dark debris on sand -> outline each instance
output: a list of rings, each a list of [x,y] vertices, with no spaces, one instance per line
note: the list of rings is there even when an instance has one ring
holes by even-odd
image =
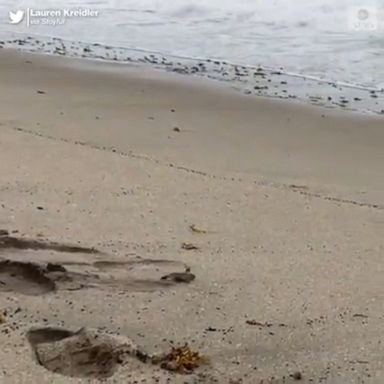
[[[192,243],[184,243],[186,242],[182,243],[181,248],[185,250],[197,250],[200,248]]]
[[[187,343],[183,347],[172,347],[171,351],[166,354],[153,359],[153,364],[160,364],[160,367],[166,370],[174,372],[181,374],[191,374],[198,368],[209,363],[209,359],[205,356],[196,351],[191,350]]]
[[[188,271],[184,272],[177,272],[171,273],[167,275],[161,277],[161,280],[165,280],[172,281],[178,283],[189,283],[195,280],[196,276]]]

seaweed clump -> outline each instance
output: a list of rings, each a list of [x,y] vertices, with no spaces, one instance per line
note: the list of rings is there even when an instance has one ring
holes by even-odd
[[[205,356],[196,351],[191,350],[187,343],[183,347],[173,347],[169,353],[163,355],[157,359],[156,363],[160,364],[160,367],[163,369],[181,374],[190,374],[200,367],[209,363],[209,359]]]

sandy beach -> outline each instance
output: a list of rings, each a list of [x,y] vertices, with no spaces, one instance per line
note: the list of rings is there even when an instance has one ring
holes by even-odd
[[[384,380],[384,287],[383,283],[384,221],[384,118],[303,105],[298,102],[249,97],[214,82],[134,66],[23,53],[0,48],[0,313],[0,383],[269,383],[381,384]],[[185,343],[207,359],[190,373],[172,372],[149,357]],[[128,351],[117,359],[113,351],[124,346]],[[100,358],[100,344],[108,351]]]

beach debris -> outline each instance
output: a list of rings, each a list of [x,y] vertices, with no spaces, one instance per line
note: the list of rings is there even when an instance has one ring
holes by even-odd
[[[294,372],[291,376],[294,380],[299,381],[303,379],[303,376],[301,372],[299,371],[295,371],[297,372]]]
[[[190,230],[195,233],[206,234],[207,232],[207,231],[197,227],[195,224],[193,224],[189,226]]]
[[[187,250],[197,250],[200,248],[192,243],[187,243],[183,242],[181,246],[182,249]]]
[[[368,318],[368,315],[363,314],[359,313],[355,313],[354,315],[353,313],[353,318]]]
[[[369,361],[365,360],[361,360],[357,359],[359,360],[350,360],[349,363],[354,364],[369,364]]]
[[[1,312],[0,313],[0,325],[4,324],[5,322],[6,324],[6,320],[5,311]]]
[[[196,277],[194,274],[190,273],[190,269],[188,267],[185,272],[177,272],[171,273],[167,275],[162,276],[161,279],[162,280],[172,281],[178,283],[189,283],[193,281]]]
[[[308,186],[302,185],[291,184],[290,183],[289,188],[291,188],[295,190],[307,190],[309,189]]]
[[[45,94],[46,92],[42,90],[37,90],[37,93],[40,94]]]
[[[254,326],[265,327],[271,327],[273,324],[265,322],[265,323],[254,320],[246,320],[246,324]]]
[[[9,231],[4,229],[0,229],[0,236],[9,236]]]
[[[209,364],[209,359],[204,355],[198,352],[191,349],[187,343],[183,346],[179,347],[172,347],[171,351],[164,355],[158,357],[154,357],[152,360],[154,364],[160,364],[160,367],[163,369],[181,374],[191,374],[195,370],[204,365]]]
[[[60,264],[52,263],[48,263],[46,266],[46,270],[49,272],[67,272],[67,270]]]
[[[175,132],[181,132],[180,128],[178,127],[174,127],[173,130]]]

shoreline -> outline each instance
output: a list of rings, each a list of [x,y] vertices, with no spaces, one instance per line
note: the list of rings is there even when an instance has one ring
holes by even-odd
[[[1,383],[18,384],[32,382],[64,384],[98,382],[112,383],[231,384],[293,384],[297,382],[333,384],[381,384],[384,376],[381,339],[383,328],[382,240],[384,195],[382,118],[257,97],[248,97],[221,84],[146,68],[32,54],[0,49],[0,337]],[[187,375],[168,371],[144,358],[186,344],[210,361]],[[124,346],[128,353],[115,364],[112,351]],[[87,341],[81,352],[74,343]]]
[[[0,48],[14,49],[26,52],[95,60],[99,60],[106,63],[137,64],[146,68],[159,69],[166,72],[172,72],[194,77],[200,77],[221,82],[246,95],[266,97],[274,99],[292,100],[296,99],[307,104],[328,108],[375,115],[384,115],[384,89],[367,87],[302,75],[284,72],[283,68],[276,69],[257,66],[250,66],[231,63],[222,60],[190,58],[176,55],[170,55],[138,49],[132,49],[110,46],[97,43],[88,43],[64,40],[60,38],[51,37],[33,37],[24,35],[24,37],[8,40],[0,41]]]

